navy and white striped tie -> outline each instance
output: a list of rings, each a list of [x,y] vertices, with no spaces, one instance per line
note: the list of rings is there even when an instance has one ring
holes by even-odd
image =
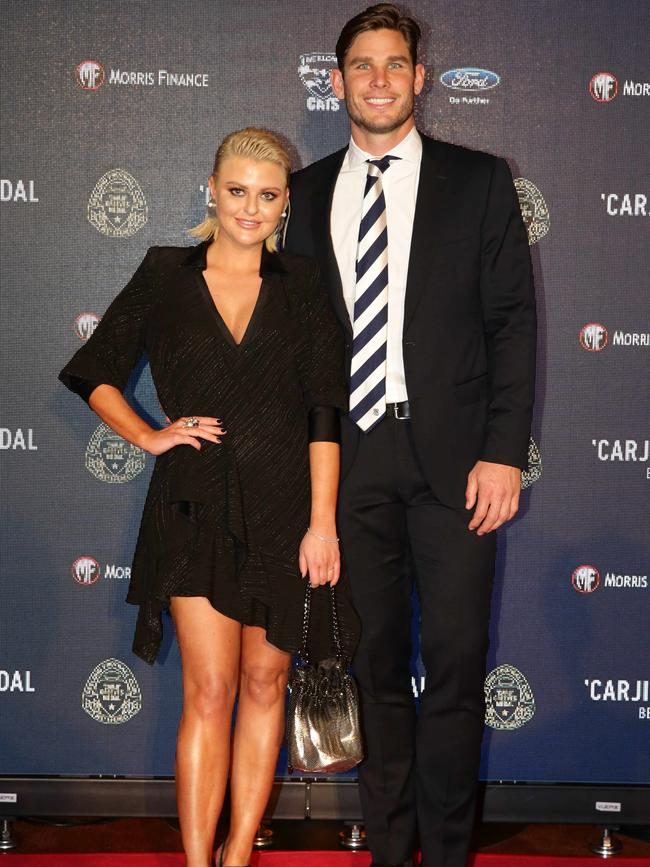
[[[388,244],[386,208],[382,182],[382,176],[396,157],[388,155],[381,159],[368,161],[368,171],[361,214],[356,265],[356,283],[353,316],[353,341],[350,380],[350,416],[365,433],[384,418],[386,410],[386,362],[388,307]]]

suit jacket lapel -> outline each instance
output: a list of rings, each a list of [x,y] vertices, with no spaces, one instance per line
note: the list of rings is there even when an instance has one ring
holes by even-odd
[[[449,181],[442,156],[435,140],[422,135],[423,148],[409,260],[405,302],[404,329],[406,329],[413,316],[422,293],[429,280],[436,248],[436,239],[449,215]]]
[[[345,328],[351,332],[352,328],[343,295],[341,278],[333,246],[330,229],[330,218],[333,195],[339,171],[347,149],[345,148],[335,154],[327,167],[327,171],[322,174],[320,181],[312,196],[312,226],[313,238],[324,238],[324,246],[320,252],[320,260],[321,268],[330,293],[331,300],[339,319]]]

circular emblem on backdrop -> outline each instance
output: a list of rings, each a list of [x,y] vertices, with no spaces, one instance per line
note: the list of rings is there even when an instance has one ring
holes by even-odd
[[[129,482],[142,472],[145,466],[145,454],[143,450],[129,443],[118,435],[107,425],[102,423],[96,429],[91,437],[86,450],[85,461],[86,468],[96,479],[109,484],[118,484]]]
[[[71,569],[72,576],[77,583],[84,586],[91,585],[97,582],[101,576],[100,564],[96,559],[90,556],[84,555],[77,558],[73,563]]]
[[[88,312],[84,312],[77,315],[74,322],[74,329],[77,336],[83,341],[88,340],[93,333],[101,318],[96,313]]]
[[[581,330],[579,336],[580,344],[585,351],[596,352],[603,350],[608,344],[608,332],[606,327],[599,323],[587,323]]]
[[[485,683],[486,711],[485,724],[496,730],[515,730],[522,727],[531,720],[535,713],[535,704],[532,689],[523,674],[515,667],[507,663],[496,668],[488,674]]]
[[[134,717],[142,708],[142,698],[139,685],[133,673],[127,665],[115,658],[109,658],[98,664],[91,673],[83,689],[82,698],[82,708],[91,717],[98,722],[109,725],[122,724]]]
[[[594,592],[600,585],[600,574],[598,569],[591,565],[581,565],[574,570],[571,577],[573,587],[578,593],[587,594]]]
[[[331,52],[316,52],[301,55],[299,63],[298,72],[301,81],[311,95],[324,100],[336,98],[331,85],[330,70],[337,67],[337,61],[336,54]]]
[[[129,237],[138,232],[148,221],[148,208],[142,189],[134,177],[122,169],[113,169],[100,178],[91,194],[88,204],[87,215],[89,222],[100,232],[110,237]]]
[[[528,468],[522,472],[520,486],[522,491],[527,488],[540,479],[542,472],[542,461],[540,449],[532,437],[529,442],[528,457]]]
[[[614,75],[608,72],[600,72],[592,76],[589,83],[589,92],[594,100],[601,103],[611,102],[617,96],[618,90],[618,80]]]
[[[528,233],[529,245],[535,244],[548,233],[550,226],[550,217],[547,205],[539,189],[529,180],[520,177],[513,180],[518,195],[521,212]]]
[[[75,75],[77,83],[82,89],[94,91],[98,90],[103,84],[105,80],[105,72],[102,64],[94,60],[85,60],[76,66],[75,71]]]

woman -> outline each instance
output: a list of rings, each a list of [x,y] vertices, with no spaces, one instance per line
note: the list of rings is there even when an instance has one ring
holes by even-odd
[[[207,219],[192,232],[205,240],[195,248],[151,248],[130,282],[111,305],[91,338],[59,375],[119,435],[156,456],[136,550],[127,601],[139,605],[133,652],[152,664],[162,636],[161,612],[170,607],[182,657],[184,700],[177,741],[176,778],[179,817],[188,867],[209,866],[213,839],[231,767],[231,826],[218,863],[245,866],[270,792],[283,731],[285,690],[291,655],[300,649],[306,575],[313,586],[311,658],[332,656],[326,583],[337,584],[341,570],[334,513],[339,470],[338,411],[346,406],[341,335],[312,261],[276,252],[288,205],[289,157],[280,142],[266,131],[248,128],[227,136],[218,150],[209,184],[211,196]],[[155,431],[121,396],[131,371],[146,350],[159,399],[171,424]],[[352,654],[358,625],[343,585],[336,593],[345,653]],[[238,706],[231,751],[231,717],[236,694]]]

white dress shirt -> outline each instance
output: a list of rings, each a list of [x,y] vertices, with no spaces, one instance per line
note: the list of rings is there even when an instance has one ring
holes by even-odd
[[[405,380],[402,342],[406,283],[422,152],[422,141],[416,129],[412,128],[402,141],[387,152],[398,157],[382,175],[383,188],[386,204],[388,243],[388,324],[386,372],[386,399],[388,403],[406,401],[408,397]],[[334,190],[330,220],[331,237],[341,278],[344,299],[352,324],[356,281],[356,259],[360,221],[367,173],[367,160],[381,158],[362,151],[352,139],[342,164]]]

